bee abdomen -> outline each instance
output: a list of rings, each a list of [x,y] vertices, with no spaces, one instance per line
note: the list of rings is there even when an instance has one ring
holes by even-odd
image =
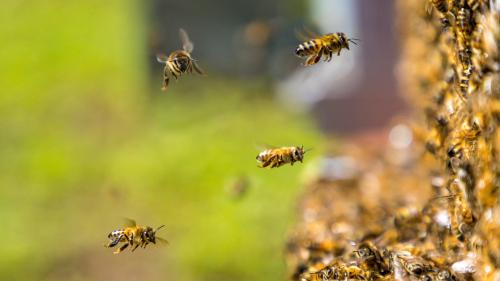
[[[301,44],[297,47],[295,51],[296,55],[300,57],[307,56],[313,53],[317,52],[320,46],[315,38],[312,40],[308,41]]]
[[[444,14],[447,13],[448,9],[448,4],[446,0],[432,0],[432,2],[436,9],[440,12]]]
[[[108,234],[108,238],[116,238],[123,234],[123,230],[116,230],[112,231],[112,232]]]

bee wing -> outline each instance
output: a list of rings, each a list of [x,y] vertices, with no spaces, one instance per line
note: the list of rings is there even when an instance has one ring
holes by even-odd
[[[169,245],[169,242],[165,239],[160,237],[156,237],[156,240],[160,242],[160,244],[165,245]]]
[[[255,145],[256,149],[260,151],[265,150],[272,149],[276,149],[280,147],[272,145],[265,143],[258,143],[256,144]]]
[[[156,58],[159,63],[163,63],[163,64],[167,62],[168,58],[169,57],[163,54],[158,54],[157,53]]]
[[[433,9],[433,7],[431,3],[429,2],[431,1],[427,1],[425,5],[425,10],[429,16],[430,14],[431,16]]]
[[[304,26],[301,30],[295,29],[295,34],[298,39],[302,41],[308,41],[314,38],[318,38],[321,37],[320,35],[316,33],[305,27]]]
[[[194,60],[193,63],[192,62],[194,68],[197,73],[204,76],[206,75],[204,71],[199,66]]]
[[[190,40],[187,33],[184,29],[180,28],[179,30],[179,34],[181,41],[182,42],[184,51],[190,53],[193,51],[194,47],[194,45]]]
[[[135,227],[136,225],[136,221],[132,219],[128,218],[124,217],[126,218],[123,218],[124,222],[124,226],[129,227]]]

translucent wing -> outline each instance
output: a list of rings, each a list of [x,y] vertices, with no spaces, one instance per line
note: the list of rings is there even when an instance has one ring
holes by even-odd
[[[162,54],[157,54],[156,58],[159,63],[164,63],[162,64],[167,63],[165,62],[169,59],[168,58],[166,55]]]
[[[301,30],[295,29],[295,34],[298,39],[302,41],[308,41],[314,38],[319,38],[320,36],[320,35],[316,33],[305,27],[304,26]]]
[[[167,240],[160,237],[156,237],[156,239],[159,243],[160,241],[160,244],[167,245],[169,245],[169,242]]]
[[[183,50],[189,53],[190,53],[193,51],[194,47],[194,45],[190,40],[187,33],[184,29],[180,28],[179,31],[180,38],[183,45]]]
[[[132,219],[128,218],[123,218],[124,224],[124,226],[129,227],[135,227],[136,225],[136,221]]]
[[[201,75],[205,76],[206,75],[204,71],[199,66],[196,62],[196,61],[193,60],[193,66],[196,72]]]
[[[271,149],[276,149],[280,147],[272,145],[265,143],[256,143],[255,146],[256,149],[260,151]]]

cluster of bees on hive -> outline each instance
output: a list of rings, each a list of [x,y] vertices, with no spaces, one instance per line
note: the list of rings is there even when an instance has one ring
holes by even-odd
[[[401,57],[398,70],[402,91],[413,108],[410,124],[415,139],[407,151],[402,152],[403,161],[392,162],[394,151],[388,149],[375,154],[356,149],[344,152],[357,162],[349,177],[334,179],[320,175],[310,183],[299,204],[300,220],[290,235],[286,248],[290,280],[308,281],[347,280],[500,280],[500,76],[499,69],[500,9],[497,1],[479,0],[396,0],[398,15],[397,27],[401,37]]]

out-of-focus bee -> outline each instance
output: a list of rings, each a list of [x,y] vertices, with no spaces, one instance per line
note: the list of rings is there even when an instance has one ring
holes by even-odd
[[[314,281],[337,280],[370,280],[371,275],[369,271],[365,271],[356,265],[347,265],[343,263],[339,262],[334,262],[323,269],[319,271],[311,273],[304,273],[301,279],[303,281]]]
[[[304,155],[307,151],[303,146],[296,146],[294,147],[288,147],[274,148],[268,149],[258,154],[256,158],[259,164],[259,167],[265,168],[268,167],[272,168],[279,167],[286,164],[290,163],[292,166],[295,162],[299,161],[302,163]]]
[[[239,199],[243,197],[247,192],[250,186],[250,181],[248,177],[243,175],[238,177],[231,180],[226,187],[226,189],[230,196],[234,199]]]
[[[192,58],[191,54],[194,48],[194,44],[190,40],[186,31],[182,27],[179,31],[180,38],[182,42],[183,46],[183,50],[177,50],[172,52],[168,57],[163,54],[157,55],[157,61],[163,64],[165,64],[163,76],[163,85],[162,90],[166,90],[168,86],[170,77],[172,76],[177,80],[183,73],[192,73],[193,69],[199,74],[202,75],[204,74],[203,70],[197,65],[196,60]]]
[[[420,257],[411,255],[409,252],[405,251],[395,252],[395,257],[399,262],[407,273],[408,274],[414,276],[420,276],[433,270],[433,267],[431,263],[427,261]]]
[[[472,74],[473,68],[473,67],[470,63],[467,68],[463,70],[462,74],[460,78],[460,83],[459,85],[461,93],[461,97],[467,97],[467,93],[469,88],[469,81]]]
[[[445,28],[449,27],[450,23],[450,16],[449,9],[448,0],[430,0],[430,2],[435,9],[439,12],[441,13],[441,22],[443,26],[443,28]],[[430,12],[430,6],[426,9]]]
[[[299,44],[295,51],[296,55],[300,57],[308,57],[304,65],[307,66],[315,64],[319,62],[322,57],[324,57],[324,61],[330,61],[334,53],[340,55],[341,50],[345,48],[345,49],[349,50],[349,44],[350,42],[356,45],[359,39],[352,38],[348,38],[345,34],[341,32],[335,33],[329,33],[325,35],[321,36],[316,36],[308,41]]]
[[[386,275],[390,273],[390,266],[388,260],[385,259],[382,252],[372,243],[368,241],[365,241],[360,244],[355,252],[355,254],[362,262],[368,269],[376,272],[381,275]]]
[[[489,5],[489,1],[487,0],[467,0],[467,3],[469,7],[470,7],[472,11],[481,11],[485,10],[483,9]]]
[[[462,32],[466,33],[464,34],[463,34],[467,39],[470,34],[471,30],[471,17],[470,10],[462,7],[458,12],[457,16],[457,20],[460,28]]]
[[[130,219],[126,219],[126,226],[121,229],[115,230],[108,234],[108,238],[110,239],[110,242],[104,246],[111,248],[114,247],[121,242],[125,243],[113,253],[118,254],[124,250],[129,246],[133,247],[132,250],[133,251],[140,246],[144,248],[150,243],[156,244],[156,240],[157,241],[168,244],[168,241],[162,238],[156,236],[156,232],[165,225],[162,225],[155,229],[149,226],[137,226],[135,221]]]
[[[436,276],[436,279],[440,281],[455,281],[459,279],[449,270],[447,269],[443,269],[439,271]]]

